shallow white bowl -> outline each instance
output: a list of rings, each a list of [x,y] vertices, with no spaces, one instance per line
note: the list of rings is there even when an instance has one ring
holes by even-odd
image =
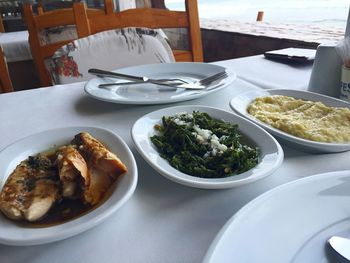
[[[350,103],[327,96],[306,91],[279,89],[272,89],[270,90],[259,90],[242,93],[233,98],[230,102],[230,105],[232,109],[242,116],[254,122],[265,129],[272,134],[283,140],[287,144],[301,150],[311,152],[341,152],[350,150],[350,142],[346,143],[330,143],[318,142],[300,138],[282,131],[262,122],[247,112],[248,105],[258,97],[262,97],[274,95],[283,95],[305,100],[315,101],[319,101],[328,106],[337,107],[343,107],[350,108]]]
[[[162,109],[152,112],[142,117],[135,122],[132,128],[131,135],[138,151],[149,164],[162,175],[171,180],[181,184],[193,187],[211,189],[228,188],[238,186],[255,181],[268,175],[275,171],[281,165],[283,158],[283,151],[280,145],[271,135],[255,124],[239,116],[223,110],[215,108],[203,106],[179,106]],[[149,138],[157,133],[154,128],[154,124],[160,124],[162,116],[171,116],[181,112],[186,112],[190,113],[194,111],[206,112],[212,117],[219,120],[223,120],[234,124],[238,124],[240,133],[251,142],[255,146],[259,147],[261,159],[258,165],[252,169],[241,174],[225,178],[201,178],[192,176],[181,172],[170,165],[168,161],[159,156],[159,153]]]
[[[104,143],[112,152],[116,153],[128,169],[127,173],[121,176],[116,184],[110,197],[101,205],[87,214],[62,224],[43,228],[33,228],[23,227],[7,219],[0,212],[0,243],[2,244],[23,246],[28,245],[34,245],[47,243],[64,239],[80,233],[87,230],[100,223],[121,207],[131,196],[136,188],[138,175],[136,163],[132,153],[124,141],[117,135],[110,131],[104,129],[92,127],[68,127],[49,130],[29,136],[12,144],[0,152],[0,188],[1,190],[7,178],[19,163],[30,155],[34,155],[54,147],[67,144],[80,132],[86,131]]]

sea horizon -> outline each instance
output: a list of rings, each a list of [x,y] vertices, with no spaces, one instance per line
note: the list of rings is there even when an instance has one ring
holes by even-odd
[[[224,19],[230,19],[239,21],[250,22],[256,21],[256,18],[259,11],[264,11],[263,21],[267,22],[276,23],[305,24],[310,24],[327,26],[341,28],[345,29],[349,11],[350,3],[348,0],[214,0],[198,0],[199,18]],[[184,10],[183,0],[165,0],[166,6],[172,10]]]

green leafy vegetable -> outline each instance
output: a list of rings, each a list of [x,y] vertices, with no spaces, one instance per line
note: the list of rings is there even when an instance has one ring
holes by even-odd
[[[205,178],[221,178],[239,174],[244,172],[256,166],[258,162],[258,149],[247,146],[240,143],[241,136],[238,131],[238,125],[236,125],[213,119],[206,113],[195,111],[191,114],[183,113],[168,117],[163,116],[162,121],[162,125],[156,125],[155,129],[160,133],[151,137],[151,141],[156,147],[163,158],[169,161],[172,166],[182,172],[193,176]]]

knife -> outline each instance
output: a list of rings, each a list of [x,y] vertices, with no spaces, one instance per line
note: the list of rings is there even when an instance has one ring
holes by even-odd
[[[332,236],[328,241],[328,243],[333,250],[338,253],[339,257],[340,255],[342,260],[341,262],[350,262],[350,239],[337,236]]]

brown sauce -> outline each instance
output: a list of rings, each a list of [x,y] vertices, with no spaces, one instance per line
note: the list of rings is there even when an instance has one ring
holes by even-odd
[[[48,227],[61,224],[75,219],[86,214],[96,208],[98,205],[93,206],[89,205],[85,205],[80,199],[75,200],[65,199],[59,203],[55,204],[49,212],[45,216],[45,217],[37,221],[33,222],[22,221],[18,222],[21,226],[33,228],[41,228]]]
[[[115,189],[117,185],[119,180],[116,181],[107,191],[102,198],[99,203],[93,206],[84,204],[80,199],[73,200],[71,199],[65,199],[60,202],[55,204],[45,216],[45,217],[39,220],[34,222],[22,221],[16,221],[20,226],[30,228],[42,228],[49,227],[62,224],[67,222],[78,218],[87,214],[97,208],[105,202],[111,195]]]

